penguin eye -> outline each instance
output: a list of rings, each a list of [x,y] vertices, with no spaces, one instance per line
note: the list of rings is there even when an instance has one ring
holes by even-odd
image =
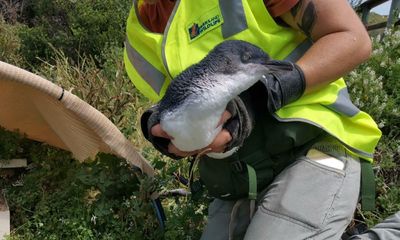
[[[244,52],[241,57],[242,62],[248,62],[251,58],[251,54],[248,52]]]

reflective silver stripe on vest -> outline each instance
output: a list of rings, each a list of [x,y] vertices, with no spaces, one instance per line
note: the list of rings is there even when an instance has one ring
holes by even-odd
[[[242,0],[219,0],[219,3],[224,22],[222,25],[222,34],[224,39],[228,38],[248,28],[247,22],[242,2]]]
[[[161,72],[157,69],[151,64],[138,52],[132,47],[128,41],[127,39],[125,42],[125,46],[129,60],[139,74],[153,89],[157,94],[160,94],[161,89],[165,81],[165,77],[162,72]]]
[[[307,38],[307,39],[298,45],[285,59],[286,61],[295,62],[301,58],[308,49],[312,46],[312,42],[311,40]]]
[[[351,102],[350,97],[346,87],[344,88],[339,91],[338,96],[336,100],[333,104],[325,106],[334,111],[349,117],[353,117],[361,111]]]
[[[166,58],[166,54],[165,50],[168,33],[169,30],[172,22],[178,9],[181,0],[177,0],[175,3],[173,10],[169,18],[166,26],[164,30],[164,36],[162,42],[162,49],[161,47],[162,54],[162,58],[163,64],[170,79],[174,79],[173,78],[169,69],[168,63]]]

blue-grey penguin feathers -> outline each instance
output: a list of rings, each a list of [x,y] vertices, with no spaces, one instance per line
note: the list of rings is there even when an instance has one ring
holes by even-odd
[[[226,41],[218,45],[202,60],[198,63],[191,66],[185,70],[174,79],[167,90],[165,95],[158,105],[161,128],[173,138],[172,143],[181,150],[186,151],[191,151],[201,149],[209,145],[222,128],[218,124],[222,114],[226,108],[228,102],[259,80],[263,75],[268,73],[268,69],[265,65],[270,59],[268,55],[259,48],[249,43],[242,41],[233,40],[231,41]]]
[[[216,78],[216,76],[223,75],[233,75],[241,71],[246,71],[255,65],[264,65],[271,58],[262,49],[248,42],[237,40],[229,40],[221,43],[211,50],[207,56],[198,63],[191,66],[178,75],[172,82],[168,88],[163,98],[160,102],[160,108],[163,109],[176,106],[184,102],[187,97],[192,94],[201,94],[201,92],[206,91],[217,84],[221,84],[227,78]]]

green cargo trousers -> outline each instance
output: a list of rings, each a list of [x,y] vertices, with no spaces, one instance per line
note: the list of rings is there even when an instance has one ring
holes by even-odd
[[[252,220],[250,214],[249,200],[245,199],[239,201],[227,201],[216,199],[210,204],[207,224],[201,238],[203,240],[223,240],[234,239],[257,240],[266,239],[270,240],[331,239],[338,240],[351,220],[358,201],[360,185],[360,162],[356,157],[352,157],[347,151],[342,148],[338,152],[335,147],[329,150],[329,146],[323,146],[319,151],[328,147],[328,151],[323,151],[344,163],[343,169],[331,167],[320,163],[306,156],[301,157],[277,176],[272,184],[260,194],[257,204],[257,209]]]

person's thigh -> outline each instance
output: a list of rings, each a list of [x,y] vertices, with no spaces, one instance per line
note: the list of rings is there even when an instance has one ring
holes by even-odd
[[[302,157],[282,172],[268,188],[265,195],[259,205],[258,209],[249,226],[244,239],[251,240],[267,239],[269,240],[280,239],[289,239],[293,240],[300,239],[339,239],[352,217],[358,201],[360,182],[360,165],[359,161],[349,157],[345,156],[340,158],[345,165],[343,170],[330,167],[321,164],[306,157]]]

